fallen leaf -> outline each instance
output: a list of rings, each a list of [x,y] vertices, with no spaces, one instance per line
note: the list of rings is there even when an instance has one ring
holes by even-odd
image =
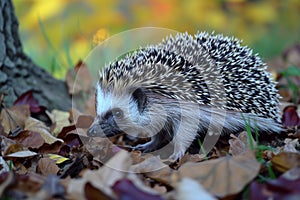
[[[86,183],[84,189],[84,194],[86,199],[89,200],[97,200],[95,199],[104,200],[112,200],[112,198],[111,198],[100,190],[95,187],[91,184],[90,183]]]
[[[69,118],[69,112],[68,112],[57,110],[54,109],[49,116],[50,117],[52,122],[55,123],[55,128],[52,133],[53,133],[54,136],[56,136],[60,133],[63,128],[70,125]]]
[[[292,128],[296,126],[298,126],[300,125],[300,121],[297,111],[297,107],[295,106],[288,106],[286,107],[285,107],[283,111],[282,122],[283,126]]]
[[[113,156],[111,156],[113,145],[111,141],[107,138],[93,138],[91,139],[87,137],[85,138],[82,136],[80,137],[88,152],[90,152],[94,157],[93,159],[99,162],[104,163],[106,160],[111,158]]]
[[[169,168],[169,166],[165,164],[156,156],[152,156],[145,159],[145,160],[141,162],[131,166],[131,171],[134,171],[136,173],[145,173],[156,172],[161,169],[166,168],[170,169]]]
[[[44,144],[44,140],[39,133],[34,132],[26,130],[27,131],[21,131],[17,136],[11,137],[10,138],[17,142],[21,144],[25,147],[38,148],[40,147]]]
[[[44,124],[40,121],[36,119],[30,117],[25,121],[25,125],[24,129],[39,133],[44,140],[46,144],[51,144],[57,141],[63,142],[63,140],[55,137],[49,132],[49,128]]]
[[[57,137],[63,139],[65,137],[66,137],[67,134],[71,132],[76,130],[76,126],[74,124],[72,125],[66,126],[62,128],[62,129],[58,135]]]
[[[126,151],[122,150],[116,154],[106,163],[102,167],[97,170],[91,171],[93,170],[87,170],[83,175],[82,180],[71,180],[66,191],[70,194],[77,194],[84,199],[83,195],[82,195],[84,191],[85,185],[88,182],[92,184],[92,186],[100,190],[110,197],[114,197],[114,195],[110,188],[116,181],[121,179],[125,177],[126,173],[124,172],[128,172],[131,163],[130,154]],[[71,195],[75,198],[76,196]]]
[[[12,157],[21,158],[30,157],[38,155],[38,154],[32,151],[27,150],[25,151],[21,151],[9,154],[4,157]]]
[[[286,172],[278,178],[277,179],[268,181],[265,183],[252,182],[250,186],[250,195],[251,199],[255,200],[258,199],[291,199],[299,199],[300,197],[300,168],[296,167]]]
[[[8,165],[5,160],[4,160],[2,156],[0,156],[0,174],[5,172],[9,172],[9,170],[10,170]],[[1,197],[1,193],[0,195]]]
[[[80,148],[78,147],[82,146],[81,137],[77,134],[75,134],[71,133],[67,135],[64,139],[65,144],[71,148]]]
[[[153,200],[162,200],[162,198],[158,195],[151,194],[141,190],[136,186],[135,186],[131,180],[127,179],[123,179],[116,181],[114,185],[112,186],[112,190],[118,195],[120,199],[134,199]]]
[[[94,121],[94,117],[90,115],[80,115],[77,120],[76,125],[77,128],[89,128],[93,121]]]
[[[18,143],[13,142],[15,143],[11,143],[7,146],[4,146],[4,148],[3,155],[7,155],[13,153],[25,150],[27,150],[27,148],[24,148],[24,146]]]
[[[216,198],[206,191],[199,183],[192,179],[188,178],[183,178],[179,183],[177,187],[176,188],[176,194],[175,199],[180,200],[184,199],[193,200],[203,199],[204,200],[217,200],[217,198]]]
[[[70,160],[68,158],[55,154],[48,154],[48,157],[52,160],[54,160],[56,164],[60,164],[64,162]]]
[[[17,143],[13,140],[4,136],[0,135],[0,138],[1,152],[0,151],[1,155],[6,155],[10,153],[17,152],[15,151],[11,151],[10,149],[12,145],[16,145],[16,144]],[[20,148],[18,149],[23,149],[23,146],[19,144],[18,143],[17,146]]]
[[[7,109],[7,108],[2,109],[0,117],[1,124],[4,129],[4,132],[8,134],[11,131],[17,128],[17,127],[24,128],[25,124],[25,122],[30,115],[29,107],[30,106],[26,105],[19,106],[21,105],[17,106],[13,106]]]
[[[58,153],[63,145],[63,143],[59,141],[57,141],[51,144],[44,143],[38,150],[39,153],[44,154],[51,153],[55,154]]]
[[[240,133],[237,138],[235,135],[231,135],[232,138],[229,141],[230,146],[229,153],[230,153],[234,156],[240,155],[246,153],[246,152],[251,150],[251,144],[249,139],[249,135],[248,133],[244,131],[245,132]],[[254,148],[256,145],[256,143],[251,134],[250,135],[253,146]]]
[[[300,155],[299,153],[287,152],[282,152],[272,157],[271,161],[273,168],[280,172],[285,172],[294,167],[300,167]]]
[[[73,108],[69,110],[70,116],[70,122],[72,123],[76,123],[78,119],[79,116],[84,115],[84,114],[77,109],[73,107]]]
[[[30,112],[35,113],[41,112],[41,111],[45,110],[45,108],[40,106],[37,99],[35,99],[33,95],[33,91],[31,90],[24,93],[16,99],[13,105],[29,105],[30,107]]]
[[[260,169],[260,163],[258,163],[253,153],[254,152],[247,152],[247,154],[241,155],[235,157],[227,156],[213,160],[206,161],[199,163],[186,163],[181,166],[178,171],[179,175],[183,177],[191,178],[195,180],[200,184],[209,192],[219,197],[222,197],[238,193],[253,179],[256,177]]]
[[[57,174],[60,169],[59,168],[56,164],[56,161],[50,158],[41,158],[40,160],[39,158],[38,165],[38,173],[39,171],[42,175],[47,176],[51,174]]]
[[[4,130],[3,126],[2,126],[0,122],[0,135],[2,136],[6,136],[7,135]]]
[[[45,179],[45,177],[39,174],[31,172],[26,173],[28,174],[14,174],[14,187],[18,189],[17,190],[16,192],[23,192],[28,195],[31,195],[36,193],[41,189],[41,185],[44,183]],[[11,199],[16,199],[16,197],[14,198]],[[17,193],[14,195],[18,195]],[[17,198],[20,199],[20,198],[21,197]]]
[[[70,159],[56,154],[48,154],[48,155],[50,159],[55,161],[56,164],[60,164]]]
[[[75,157],[75,159],[70,160],[73,162],[66,162],[64,166],[63,170],[60,174],[61,179],[62,178],[71,177],[71,178],[78,177],[80,172],[84,169],[85,165],[85,160],[87,159],[84,154],[80,154]],[[81,174],[80,175],[81,177]]]

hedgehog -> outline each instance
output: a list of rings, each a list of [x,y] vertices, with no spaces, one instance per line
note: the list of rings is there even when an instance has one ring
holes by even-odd
[[[159,44],[151,45],[139,49],[111,63],[100,72],[99,80],[96,86],[96,118],[87,132],[88,136],[97,137],[110,137],[125,133],[135,136],[144,136],[152,139],[149,141],[132,147],[146,153],[162,148],[168,144],[172,144],[172,153],[169,158],[174,161],[182,158],[195,139],[199,136],[217,134],[221,135],[241,132],[249,125],[251,129],[264,133],[278,133],[282,131],[279,113],[279,95],[274,81],[266,70],[267,66],[257,54],[253,54],[252,50],[246,46],[241,45],[242,41],[235,38],[207,32],[198,32],[197,34],[179,33],[174,36],[170,36],[162,40]]]

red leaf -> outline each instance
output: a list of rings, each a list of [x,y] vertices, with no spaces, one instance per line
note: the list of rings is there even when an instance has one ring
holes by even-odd
[[[283,113],[282,120],[283,126],[288,127],[293,127],[298,126],[300,125],[300,121],[297,111],[297,107],[295,106],[288,106],[284,108]]]
[[[120,200],[132,200],[136,199],[149,200],[162,200],[162,198],[158,195],[150,194],[143,191],[142,191],[133,184],[131,180],[125,179],[124,179],[117,181],[112,187],[113,191],[120,197]]]
[[[30,112],[33,113],[38,113],[45,109],[39,105],[38,100],[34,98],[32,90],[31,90],[24,93],[20,96],[18,98],[14,103],[13,105],[29,105],[30,107]]]
[[[294,199],[292,197],[297,200],[300,196],[300,171],[298,168],[294,168],[282,175],[278,178],[274,180],[271,180],[266,183],[262,184],[263,183],[252,182],[250,187],[250,191],[251,199],[272,199],[276,200],[283,199]]]

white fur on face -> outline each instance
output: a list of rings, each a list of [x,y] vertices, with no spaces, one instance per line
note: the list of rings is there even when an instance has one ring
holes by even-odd
[[[97,115],[100,116],[104,113],[111,109],[112,105],[112,95],[109,93],[105,93],[102,89],[99,84],[96,87],[97,98],[96,101],[97,104],[96,109]]]
[[[97,94],[96,98],[97,104],[96,108],[97,116],[101,116],[103,115],[112,109],[117,108],[121,109],[124,113],[125,116],[128,120],[128,118],[133,119],[138,116],[138,114],[137,109],[135,104],[136,103],[131,100],[131,96],[125,92],[124,93],[124,94],[118,96],[114,95],[111,91],[106,91],[101,88],[98,84],[96,90]]]

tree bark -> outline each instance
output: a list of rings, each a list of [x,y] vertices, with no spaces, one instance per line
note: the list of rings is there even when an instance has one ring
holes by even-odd
[[[65,110],[71,108],[71,98],[68,93],[66,85],[63,81],[57,80],[44,70],[35,64],[23,51],[18,32],[18,23],[11,0],[0,0],[0,11],[1,9],[0,18],[0,94],[4,93],[5,97],[3,101],[6,106],[10,106],[20,95],[29,90],[32,90],[35,98],[39,101],[39,104],[45,106],[50,110],[55,108]]]

